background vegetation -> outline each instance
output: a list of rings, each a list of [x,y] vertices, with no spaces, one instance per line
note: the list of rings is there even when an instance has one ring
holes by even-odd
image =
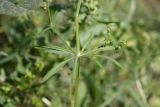
[[[81,41],[80,42],[82,47],[87,43],[89,35],[93,35],[93,39],[86,48],[91,50],[95,47],[115,46],[115,50],[101,52],[107,59],[103,57],[94,57],[90,56],[86,58],[81,58],[79,89],[79,93],[78,97],[79,107],[160,107],[160,36],[160,21],[159,6],[160,2],[157,0],[83,0],[79,15],[79,22],[80,28],[79,33]],[[5,12],[0,10],[1,15],[0,16],[0,107],[71,107],[71,100],[73,84],[72,83],[72,78],[74,66],[73,60],[66,65],[57,73],[45,83],[41,83],[42,78],[56,65],[65,60],[64,53],[53,54],[51,50],[38,49],[39,46],[51,46],[55,45],[65,47],[65,43],[72,47],[73,51],[76,49],[75,26],[75,17],[77,6],[77,0],[54,0],[48,3],[42,3],[40,7],[32,8],[22,4],[21,6],[26,8],[25,12],[30,12],[28,13],[19,14],[14,11],[10,12]],[[50,14],[48,15],[47,7],[49,4]],[[0,0],[0,6],[3,1],[4,0]],[[29,11],[35,9],[33,13]],[[50,29],[51,26],[54,29]]]

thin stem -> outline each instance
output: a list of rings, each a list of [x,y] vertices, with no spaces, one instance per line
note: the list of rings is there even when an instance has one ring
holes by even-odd
[[[80,43],[79,30],[79,13],[81,5],[83,0],[78,0],[77,9],[75,18],[76,30],[76,40],[77,52],[79,55],[80,49]]]
[[[49,19],[50,24],[51,28],[53,26],[52,21],[50,9],[49,4],[49,2],[47,2],[47,7]]]
[[[74,107],[78,107],[78,95],[79,81],[79,77],[80,63],[80,58],[76,58],[75,63],[75,72],[74,70],[75,74],[74,89]]]
[[[71,85],[72,81],[69,82],[71,82],[69,86],[69,91],[70,103],[70,107],[73,107],[73,103],[72,90],[72,85],[73,87],[72,83]]]
[[[74,84],[74,107],[78,107],[78,95],[79,81],[79,77],[80,63],[80,56],[79,58],[80,54],[80,44],[79,29],[79,13],[81,5],[83,0],[78,0],[77,8],[76,13],[75,19],[76,29],[76,44],[77,52],[76,50],[77,55],[75,56],[77,57],[75,61],[75,65],[74,74],[76,75],[73,75],[74,79],[73,78]]]

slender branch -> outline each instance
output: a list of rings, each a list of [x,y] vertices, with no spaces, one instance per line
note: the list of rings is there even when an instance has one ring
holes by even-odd
[[[77,47],[76,53],[77,53],[76,57],[77,57],[75,61],[75,67],[74,74],[76,74],[72,76],[74,76],[73,82],[74,80],[74,107],[78,107],[78,95],[79,81],[79,77],[80,63],[80,44],[79,29],[79,13],[81,5],[83,0],[78,0],[77,8],[76,13],[75,20],[76,34],[76,49]]]
[[[52,27],[53,26],[52,21],[50,9],[49,2],[47,2],[47,9],[49,18],[50,26]]]
[[[80,63],[80,58],[76,58],[75,63],[75,72],[74,70],[75,74],[74,89],[74,107],[78,107],[78,95],[79,81],[79,77]]]
[[[80,49],[80,43],[79,30],[79,13],[81,5],[83,0],[78,0],[77,9],[75,18],[76,30],[76,40],[77,52],[79,55]]]

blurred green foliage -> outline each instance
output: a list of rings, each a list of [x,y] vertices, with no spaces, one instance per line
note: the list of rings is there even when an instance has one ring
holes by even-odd
[[[114,51],[109,51],[103,54],[115,59],[121,64],[122,68],[120,68],[111,61],[103,57],[95,57],[83,59],[81,60],[79,92],[79,107],[160,107],[160,40],[159,33],[160,21],[159,6],[160,2],[157,0],[154,1],[150,0],[146,1],[130,0],[84,0],[80,12],[80,29],[81,45],[84,45],[88,37],[92,34],[94,38],[87,48],[91,49],[96,46],[102,47],[105,45],[114,45],[118,49]],[[71,90],[73,87],[71,83],[71,78],[72,70],[74,66],[73,62],[71,62],[67,65],[58,73],[45,83],[41,84],[41,80],[50,69],[65,59],[62,55],[56,55],[47,51],[37,49],[36,46],[57,45],[64,47],[64,43],[58,35],[65,39],[69,45],[74,48],[76,44],[74,34],[75,27],[74,20],[74,16],[76,9],[76,2],[73,0],[69,1],[65,0],[53,0],[50,4],[51,15],[54,31],[48,29],[50,20],[45,6],[40,9],[29,14],[24,14],[14,17],[3,15],[0,16],[0,107],[70,107]]]

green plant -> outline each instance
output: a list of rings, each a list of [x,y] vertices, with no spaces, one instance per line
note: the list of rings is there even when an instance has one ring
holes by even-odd
[[[2,0],[0,3],[0,14],[7,14],[15,17],[0,16],[0,88],[0,106],[22,106],[29,107],[33,106],[38,107],[50,106],[57,107],[71,106],[90,107],[104,107],[108,106],[113,107],[117,106],[128,107],[132,106],[139,107],[146,107],[150,105],[154,105],[154,99],[159,99],[158,94],[158,84],[157,80],[159,73],[159,52],[158,50],[159,46],[158,29],[155,29],[155,25],[152,20],[150,15],[146,17],[141,17],[144,12],[139,10],[135,11],[136,7],[140,5],[139,9],[145,9],[141,7],[142,3],[138,1],[137,6],[136,4],[136,0],[127,1],[129,0],[120,1],[116,0],[87,0],[79,1],[72,0],[68,1],[62,0],[44,0],[43,2],[39,0]],[[159,19],[154,19],[157,24]]]
[[[116,49],[117,47],[110,45],[105,45],[101,47],[98,47],[101,45],[99,45],[95,47],[91,47],[89,50],[88,47],[89,47],[91,42],[94,37],[94,35],[92,34],[89,35],[81,49],[80,39],[79,30],[79,14],[81,6],[83,0],[78,0],[76,13],[75,14],[75,32],[76,44],[76,49],[74,49],[75,47],[71,48],[71,47],[67,45],[67,42],[63,39],[66,44],[66,46],[68,48],[65,48],[57,46],[52,46],[50,47],[46,46],[42,46],[39,48],[43,48],[52,52],[59,55],[63,55],[68,57],[70,57],[65,60],[59,64],[57,65],[46,74],[42,80],[42,83],[49,79],[51,77],[56,73],[67,63],[72,60],[74,60],[73,80],[74,86],[74,104],[71,106],[76,107],[78,107],[78,97],[79,79],[81,63],[81,59],[83,58],[87,58],[91,59],[92,62],[93,58],[94,57],[98,57],[113,61],[114,63],[120,67],[122,66],[117,62],[117,61],[110,57],[100,54],[100,52],[107,51],[112,51]],[[54,29],[50,14],[49,5],[48,6],[48,11],[50,22],[50,27],[53,32],[54,32]],[[102,67],[100,63],[97,60],[96,63],[101,67]],[[105,22],[108,23],[116,23],[114,22]],[[58,35],[60,35],[59,32]]]
[[[50,26],[43,30],[42,32],[45,32],[50,30],[58,35],[64,43],[64,46],[67,48],[52,45],[51,47],[45,46],[41,46],[36,48],[43,48],[52,52],[56,54],[64,56],[68,58],[69,59],[65,60],[56,66],[51,69],[44,77],[42,80],[42,83],[49,79],[51,77],[57,72],[65,65],[69,62],[69,61],[74,60],[73,80],[74,88],[74,102],[73,106],[76,107],[78,107],[78,94],[79,80],[81,61],[82,58],[88,58],[92,60],[93,60],[93,57],[101,57],[112,61],[117,65],[121,67],[119,63],[115,60],[110,57],[105,56],[103,55],[99,55],[100,52],[107,51],[115,50],[116,48],[115,46],[109,45],[103,45],[102,47],[99,45],[95,46],[94,48],[89,46],[94,36],[93,34],[89,34],[89,35],[85,41],[85,42],[81,49],[79,30],[80,27],[79,24],[80,23],[79,14],[81,6],[83,0],[79,0],[77,3],[76,11],[75,16],[75,33],[76,43],[76,47],[71,48],[67,43],[67,41],[63,38],[61,33],[56,30],[52,20],[50,9],[50,2],[48,1],[45,2],[47,7],[49,19]],[[30,12],[30,8],[32,8],[32,6],[27,5],[26,6],[25,1],[12,1],[14,2],[6,1],[2,1],[2,3],[1,7],[5,9],[4,10],[0,10],[1,14],[15,15],[20,14],[24,12]],[[90,9],[88,10],[90,11],[94,11],[95,13],[95,8],[97,8],[92,5],[92,1],[90,4],[88,1],[85,2],[88,3],[83,5]],[[38,8],[42,2],[43,1],[34,1],[34,3],[36,3],[31,5],[35,5],[36,8]],[[102,66],[97,60],[96,62],[101,68]],[[15,9],[10,9],[10,6],[14,6]],[[7,10],[5,6],[9,7],[9,10]],[[28,3],[31,3],[33,1],[28,1]],[[108,23],[113,23],[111,22],[105,22]],[[5,60],[1,62],[2,64]],[[96,5],[97,5],[97,1],[96,4],[94,3]],[[93,7],[94,9],[94,10],[92,9]],[[35,9],[34,7],[33,9]],[[6,12],[8,13],[5,13]]]

